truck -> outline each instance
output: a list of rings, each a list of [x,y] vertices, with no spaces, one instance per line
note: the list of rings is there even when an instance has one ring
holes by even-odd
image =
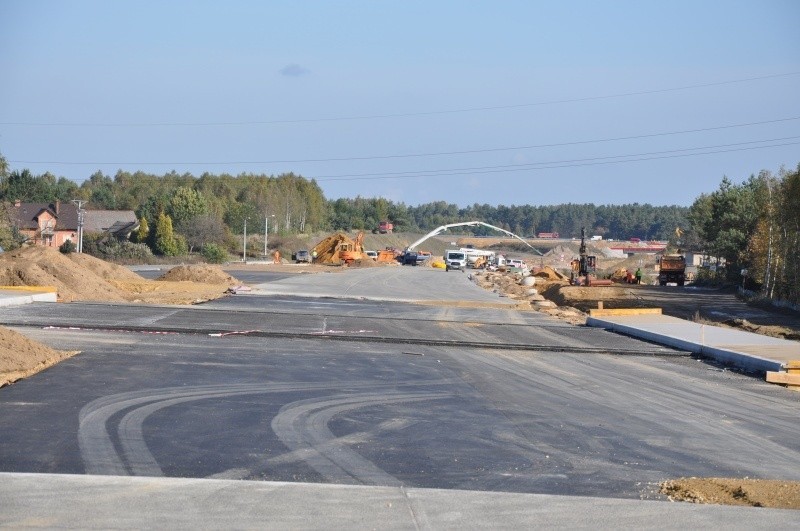
[[[684,286],[686,278],[686,263],[685,256],[678,254],[663,254],[659,260],[659,274],[658,278],[660,286],[665,286],[669,283],[674,283],[679,286]]]
[[[376,229],[373,230],[373,233],[388,234],[393,233],[393,224],[388,221],[381,221]]]

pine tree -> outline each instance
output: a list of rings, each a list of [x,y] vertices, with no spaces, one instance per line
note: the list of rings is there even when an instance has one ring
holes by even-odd
[[[149,226],[146,217],[141,217],[139,221],[139,226],[138,230],[134,234],[134,243],[146,243],[149,235]]]
[[[172,225],[172,221],[169,216],[161,212],[158,216],[152,240],[152,248],[155,253],[166,256],[177,256],[179,253],[178,245],[176,241]]]

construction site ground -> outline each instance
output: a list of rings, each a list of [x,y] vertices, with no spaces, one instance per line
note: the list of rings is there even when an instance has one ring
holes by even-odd
[[[176,278],[157,281],[165,284],[156,286],[140,277],[129,276],[114,266],[79,261],[87,258],[67,259],[81,267],[70,281],[68,275],[56,276],[57,270],[73,273],[71,265],[49,256],[40,255],[30,261],[39,268],[32,273],[28,264],[17,268],[26,272],[23,276],[7,264],[5,282],[16,281],[8,272],[12,271],[21,282],[48,280],[47,285],[57,284],[62,300],[91,300],[114,303],[128,309],[130,303],[161,304],[189,304],[220,297],[230,286],[239,284],[235,271],[251,272],[258,269],[287,275],[286,282],[293,281],[298,272],[347,273],[344,268],[287,264],[231,264],[225,268],[227,274],[216,267],[193,272],[190,267]],[[581,288],[543,279],[535,288],[562,306],[542,309],[548,314],[577,324],[585,315],[577,309],[597,308],[597,302],[603,301],[605,307],[658,306],[660,300],[666,314],[673,312],[694,317],[699,311],[702,318],[712,319],[717,315],[720,320],[743,319],[758,326],[771,327],[775,321],[790,330],[798,330],[798,320],[789,312],[773,322],[769,316],[775,314],[743,304],[732,293],[714,292],[698,294],[699,290],[637,286],[615,287],[598,296],[598,288]],[[753,505],[800,508],[800,492],[795,481],[783,480],[772,483],[745,478],[731,479],[694,479],[688,480],[675,479],[664,485],[664,493],[672,498],[711,503],[742,503]],[[521,315],[515,308],[532,308],[527,287],[521,286],[507,275],[492,277],[474,274],[476,283],[488,288],[498,306],[489,306],[488,301],[430,301],[439,319],[445,315],[458,321],[465,319],[457,311],[481,311],[502,312],[506,315]],[[38,357],[33,371],[71,357],[75,351],[68,349],[71,341],[56,341],[59,351],[45,345],[48,334],[34,334],[45,341],[32,343],[21,331],[29,335],[30,328],[16,328],[17,332],[1,328],[0,343],[3,352],[33,352],[23,358]],[[312,307],[300,301],[284,302],[281,312],[291,305],[316,315],[324,312],[325,305]],[[482,320],[470,314],[466,327],[455,335],[454,339],[462,338]],[[339,329],[332,315],[325,315],[321,331]],[[422,274],[460,275],[464,278],[472,273],[447,273],[408,267]],[[195,274],[205,282],[213,280],[212,284],[193,285],[192,278]],[[91,320],[96,326],[110,312],[104,311]],[[65,315],[74,318],[89,315],[84,312],[69,311]],[[143,314],[138,323],[159,322]],[[313,324],[307,333],[316,333],[318,324]],[[219,333],[235,333],[242,330],[228,329]],[[58,262],[57,267],[48,265],[50,258]],[[14,364],[4,357],[2,361],[8,367]],[[289,326],[286,334],[298,333]],[[410,315],[420,311],[410,306]],[[417,328],[411,327],[406,331],[411,335]],[[485,343],[497,342],[497,336]],[[53,275],[54,283],[44,273]],[[486,323],[476,329],[486,329]],[[440,335],[432,334],[431,341]],[[96,275],[102,283],[88,273]]]

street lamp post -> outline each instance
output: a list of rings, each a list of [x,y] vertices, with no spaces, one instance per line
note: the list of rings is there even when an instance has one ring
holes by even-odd
[[[265,226],[264,247],[264,255],[265,259],[267,257],[268,247],[267,245],[268,241],[268,221],[269,217],[275,217],[274,213],[273,215],[265,216]]]
[[[246,264],[247,238],[247,220],[245,217],[244,221],[243,248],[243,257],[242,261]]]

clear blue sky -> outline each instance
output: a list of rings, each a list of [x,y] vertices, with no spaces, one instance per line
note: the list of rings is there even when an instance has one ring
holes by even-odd
[[[290,171],[318,180],[327,197],[381,196],[413,205],[438,200],[460,204],[644,203],[690,205],[699,194],[716,190],[724,174],[737,183],[764,169],[794,168],[800,161],[800,4],[797,0],[709,1],[394,1],[72,1],[0,0],[0,152],[14,168],[65,176],[80,183],[97,170],[112,176],[118,171],[277,174]]]

